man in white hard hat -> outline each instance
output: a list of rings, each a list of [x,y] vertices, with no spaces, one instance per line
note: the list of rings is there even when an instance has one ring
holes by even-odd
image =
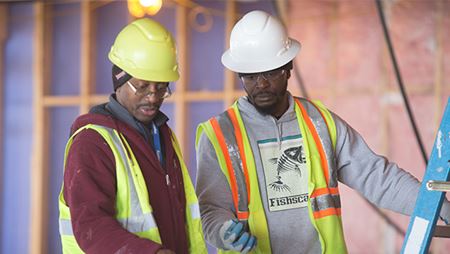
[[[109,102],[93,107],[88,114],[79,116],[72,125],[71,135],[66,147],[64,181],[59,200],[60,216],[60,231],[63,253],[109,253],[206,254],[206,248],[203,237],[197,198],[174,134],[167,124],[168,118],[159,109],[165,98],[170,96],[169,82],[175,82],[179,77],[175,43],[169,31],[156,21],[144,18],[135,21],[123,28],[116,38],[109,54],[109,59],[113,63],[112,74],[114,93],[109,97]]]
[[[339,181],[355,189],[377,206],[405,214],[411,214],[420,185],[416,179],[393,163],[371,151],[361,136],[344,121],[326,108],[322,103],[292,96],[287,90],[288,81],[291,75],[292,61],[300,50],[300,43],[287,36],[286,30],[277,19],[262,11],[252,11],[238,21],[231,32],[230,47],[222,56],[222,64],[239,75],[247,95],[240,98],[226,111],[199,125],[197,132],[197,163],[198,167],[196,191],[199,199],[201,215],[206,239],[222,253],[229,251],[261,253],[329,253],[338,254],[347,252],[341,218],[341,206],[338,185]],[[445,201],[441,216],[448,220],[450,216],[450,205]]]

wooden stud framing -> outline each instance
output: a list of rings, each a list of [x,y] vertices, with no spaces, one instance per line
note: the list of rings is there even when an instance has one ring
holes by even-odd
[[[37,254],[48,253],[47,239],[48,231],[48,209],[49,195],[48,191],[49,145],[49,117],[48,110],[52,107],[79,106],[80,113],[86,113],[92,105],[107,101],[108,95],[94,94],[95,72],[95,64],[92,60],[95,55],[95,26],[94,9],[113,1],[104,2],[80,1],[81,11],[81,27],[80,96],[52,96],[47,93],[49,81],[50,66],[49,61],[51,53],[51,42],[50,38],[51,24],[48,19],[51,15],[51,4],[47,4],[43,1],[35,1],[34,6],[34,25],[33,86],[33,95],[34,123],[32,160],[30,173],[31,185],[30,238],[29,253]],[[176,125],[175,131],[179,139],[181,148],[185,154],[185,158],[189,158],[187,146],[189,135],[194,135],[187,132],[187,126],[190,121],[188,107],[190,102],[223,101],[226,109],[238,97],[244,95],[243,91],[236,89],[235,85],[236,81],[234,73],[226,69],[224,73],[224,86],[223,91],[189,91],[188,87],[189,73],[189,38],[187,16],[189,8],[185,1],[176,1],[176,33],[180,71],[180,79],[178,80],[175,94],[166,100],[166,103],[173,103]],[[435,125],[439,124],[442,104],[442,95],[450,93],[449,88],[443,86],[443,33],[445,29],[443,20],[446,4],[445,0],[440,0],[437,4],[437,32],[436,36],[437,46],[435,61],[434,98],[436,102]],[[389,101],[381,106],[382,132],[381,151],[385,154],[389,154]],[[228,49],[231,30],[236,20],[236,0],[226,1],[225,19],[226,23],[225,34],[225,44]],[[7,12],[7,4],[0,4],[0,78],[3,72],[2,52],[4,40],[6,36]],[[331,88],[310,90],[310,96],[327,95],[334,101],[336,96],[350,93],[345,89],[336,89],[335,83]],[[386,51],[382,63],[384,79],[377,92],[381,97],[389,94],[387,65],[389,61]],[[2,136],[3,117],[2,94],[3,83],[0,79],[0,140]],[[409,90],[413,94],[425,94],[432,91],[418,85]],[[331,76],[337,76],[337,66],[333,63],[328,66]],[[332,41],[337,42],[336,30],[332,30]],[[337,3],[331,19],[337,20]],[[356,92],[366,95],[374,91],[365,90]],[[278,0],[277,4],[281,6],[287,0]],[[2,163],[2,151],[0,151],[0,163]],[[384,250],[391,248],[388,243]],[[392,7],[387,3],[388,9]],[[286,11],[281,15],[286,16]]]
[[[7,35],[8,14],[7,9],[8,11],[8,4],[0,4],[0,140],[4,140],[3,135],[3,126],[4,122],[3,118],[4,104],[3,98],[4,98],[3,94],[4,86],[4,56],[4,43],[6,39]],[[3,188],[3,179],[4,172],[3,165],[3,143],[0,146],[0,188],[4,189]],[[0,216],[3,217],[3,206],[4,206],[2,197],[0,199]],[[0,243],[1,245],[1,240]]]
[[[235,87],[235,74],[231,71],[224,67],[224,99],[225,97],[224,104],[224,108],[228,107],[232,104],[235,99],[234,95]],[[226,9],[225,20],[226,24],[225,33],[225,41],[226,49],[230,48],[229,47],[229,43],[231,31],[235,23],[236,15],[236,5],[235,0],[231,0],[226,2]]]
[[[94,26],[92,16],[92,1],[82,1],[81,4],[81,50],[80,69],[81,73],[80,86],[80,93],[81,99],[80,110],[80,114],[88,113],[90,106],[90,95],[93,88],[94,79],[93,76],[95,65],[92,60],[94,54],[95,56],[93,38],[94,33],[93,32]]]
[[[288,14],[289,16],[288,5],[288,0],[276,0],[275,3],[279,11],[279,16],[282,21],[286,27],[289,27],[289,19]]]
[[[176,84],[176,89],[174,98],[175,100],[174,105],[175,107],[174,112],[176,124],[175,131],[185,158],[189,156],[187,147],[186,122],[189,118],[186,113],[188,113],[186,100],[187,82],[189,73],[187,52],[189,47],[188,46],[187,19],[187,7],[180,4],[176,6],[176,31],[177,45],[178,63],[180,67],[180,77]]]
[[[185,102],[208,101],[214,101],[223,100],[225,97],[225,92],[221,91],[185,91],[182,98]],[[81,96],[51,96],[49,95],[44,97],[43,102],[45,107],[73,106],[79,106],[81,103]],[[101,95],[91,94],[88,99],[88,104],[93,105],[103,103],[108,100],[109,95]],[[176,92],[174,95],[166,99],[164,103],[174,103],[180,99]],[[231,97],[236,98],[243,96],[246,92],[239,90],[234,90],[231,95]]]
[[[4,57],[4,43],[6,39],[7,35],[8,14],[7,9],[8,11],[8,5],[6,4],[0,4],[0,140],[4,140],[2,139],[3,129],[3,104],[4,106],[3,97],[3,92],[4,84],[3,80],[4,80],[3,76],[4,70],[4,61],[3,63]],[[0,165],[2,165],[2,158],[3,152],[2,154],[1,147],[3,146],[0,146]],[[0,172],[1,174],[1,169]]]
[[[48,217],[48,208],[49,196],[48,189],[49,183],[48,170],[49,166],[48,159],[49,152],[48,117],[48,113],[44,106],[43,102],[44,96],[48,90],[49,64],[49,31],[51,23],[49,21],[50,13],[49,6],[42,2],[36,2],[34,5],[34,26],[33,53],[33,102],[34,118],[32,160],[30,172],[31,186],[30,237],[29,253],[34,253],[38,254],[47,253]]]

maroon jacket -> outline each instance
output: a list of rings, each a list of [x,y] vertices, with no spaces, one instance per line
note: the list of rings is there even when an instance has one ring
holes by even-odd
[[[64,197],[70,209],[73,229],[76,240],[83,251],[87,253],[153,253],[162,248],[170,249],[179,254],[188,253],[187,237],[185,223],[185,209],[186,203],[180,163],[172,146],[169,127],[164,123],[160,128],[161,140],[164,145],[165,159],[165,169],[161,166],[153,150],[140,133],[129,125],[110,116],[90,113],[77,118],[72,127],[72,133],[84,125],[91,123],[115,129],[124,135],[137,159],[145,179],[154,216],[161,236],[162,246],[150,240],[141,238],[125,230],[115,218],[116,179],[115,162],[111,149],[99,134],[92,130],[84,130],[75,136],[67,158],[64,177]],[[166,184],[166,171],[171,182]]]

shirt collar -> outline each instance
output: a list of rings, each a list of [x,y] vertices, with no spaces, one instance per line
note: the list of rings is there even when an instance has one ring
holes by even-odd
[[[116,98],[115,94],[111,94],[109,98],[109,101],[106,106],[109,111],[117,118],[122,121],[130,125],[139,130],[141,126],[145,126],[146,128],[150,128],[132,116],[125,107],[120,104],[116,99]],[[155,126],[159,127],[166,123],[169,119],[164,113],[158,110],[158,112],[152,121],[157,125]]]

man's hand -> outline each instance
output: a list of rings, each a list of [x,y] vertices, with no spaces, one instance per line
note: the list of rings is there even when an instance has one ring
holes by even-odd
[[[156,254],[177,254],[173,251],[168,249],[161,249],[157,251]]]
[[[221,227],[219,233],[222,241],[227,250],[237,251],[243,254],[246,254],[256,246],[256,238],[248,233],[244,231],[244,227],[243,223],[237,221],[229,220],[224,223]]]

